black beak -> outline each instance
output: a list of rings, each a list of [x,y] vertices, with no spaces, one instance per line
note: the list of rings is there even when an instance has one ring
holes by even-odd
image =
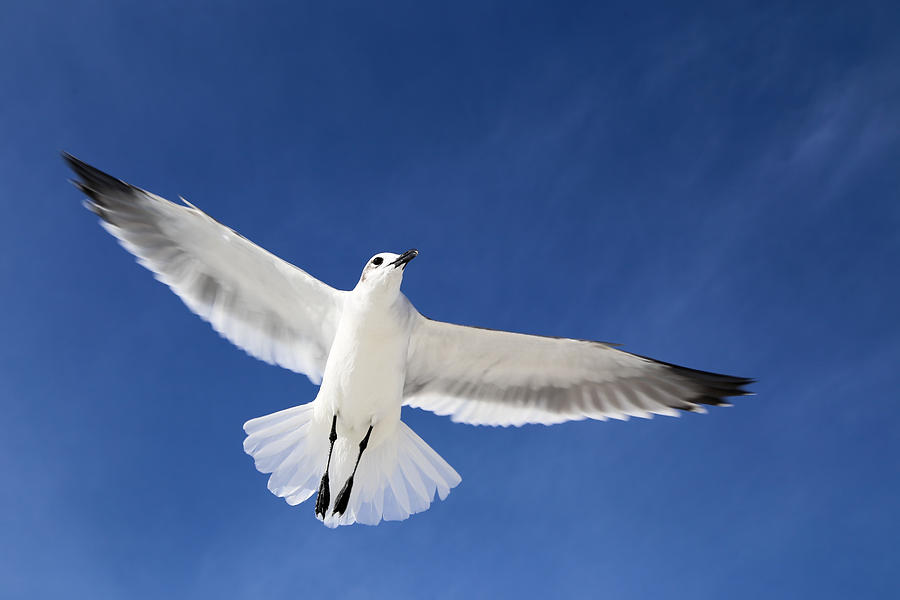
[[[402,254],[394,261],[389,264],[396,268],[401,267],[405,269],[406,264],[408,263],[418,255],[418,250],[414,249],[410,249]]]

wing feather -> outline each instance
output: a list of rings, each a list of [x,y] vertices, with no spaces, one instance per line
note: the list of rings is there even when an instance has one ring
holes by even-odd
[[[179,205],[110,176],[64,152],[63,156],[79,178],[74,184],[89,197],[85,205],[102,219],[101,225],[162,282],[171,288],[191,310],[210,323],[217,332],[257,358],[305,374],[315,383],[320,382],[342,308],[344,292],[336,290],[261,248],[192,205]]]
[[[450,416],[454,421],[475,424],[508,426],[529,423],[551,424],[588,418],[602,420],[635,417],[650,418],[653,414],[678,415],[677,411],[706,412],[702,405],[727,405],[726,397],[750,394],[744,388],[753,380],[690,369],[625,352],[605,343],[563,338],[545,337],[456,325],[432,320],[417,315],[411,338],[404,396],[404,404]]]

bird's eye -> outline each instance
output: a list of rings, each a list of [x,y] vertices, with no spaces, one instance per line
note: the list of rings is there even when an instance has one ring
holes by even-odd
[[[372,264],[376,266],[381,265],[383,262],[383,258],[381,257],[376,257],[372,260]]]

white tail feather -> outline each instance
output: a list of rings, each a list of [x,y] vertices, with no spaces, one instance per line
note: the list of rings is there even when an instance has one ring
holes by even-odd
[[[400,422],[392,435],[364,452],[354,479],[354,485],[347,509],[342,516],[328,515],[323,521],[330,527],[355,523],[376,525],[383,520],[401,520],[429,508],[436,494],[443,500],[461,480],[457,472],[404,423]],[[254,458],[257,469],[265,473],[271,473],[268,486],[271,492],[293,505],[303,502],[316,492],[327,461],[329,423],[316,421],[312,402],[248,421],[244,426],[247,436],[243,449]],[[333,502],[355,460],[356,444],[339,439],[332,456],[331,477],[331,496]]]
[[[309,498],[316,490],[327,460],[328,442],[328,429],[315,421],[313,403],[308,403],[248,421],[243,427],[248,436],[244,442],[244,450],[254,458],[256,468],[263,473],[271,473],[268,486],[275,495],[285,498],[289,504],[297,504]]]

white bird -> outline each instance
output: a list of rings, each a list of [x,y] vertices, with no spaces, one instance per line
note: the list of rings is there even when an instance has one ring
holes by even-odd
[[[404,269],[419,252],[379,253],[368,260],[354,290],[338,291],[259,247],[190,204],[179,205],[110,176],[65,153],[64,157],[81,180],[74,183],[89,197],[85,205],[102,218],[102,226],[219,333],[255,357],[307,375],[320,389],[314,401],[246,422],[244,447],[259,471],[270,474],[268,489],[294,506],[318,492],[315,514],[329,526],[404,519],[429,507],[436,493],[443,500],[461,480],[456,471],[401,420],[402,404],[449,416],[456,422],[485,425],[553,424],[573,420],[678,415],[678,411],[705,412],[703,405],[727,405],[724,398],[749,394],[743,387],[753,380],[689,369],[621,351],[605,343],[529,335],[463,326],[431,320],[421,315],[400,291]],[[332,500],[332,482],[343,484]]]

